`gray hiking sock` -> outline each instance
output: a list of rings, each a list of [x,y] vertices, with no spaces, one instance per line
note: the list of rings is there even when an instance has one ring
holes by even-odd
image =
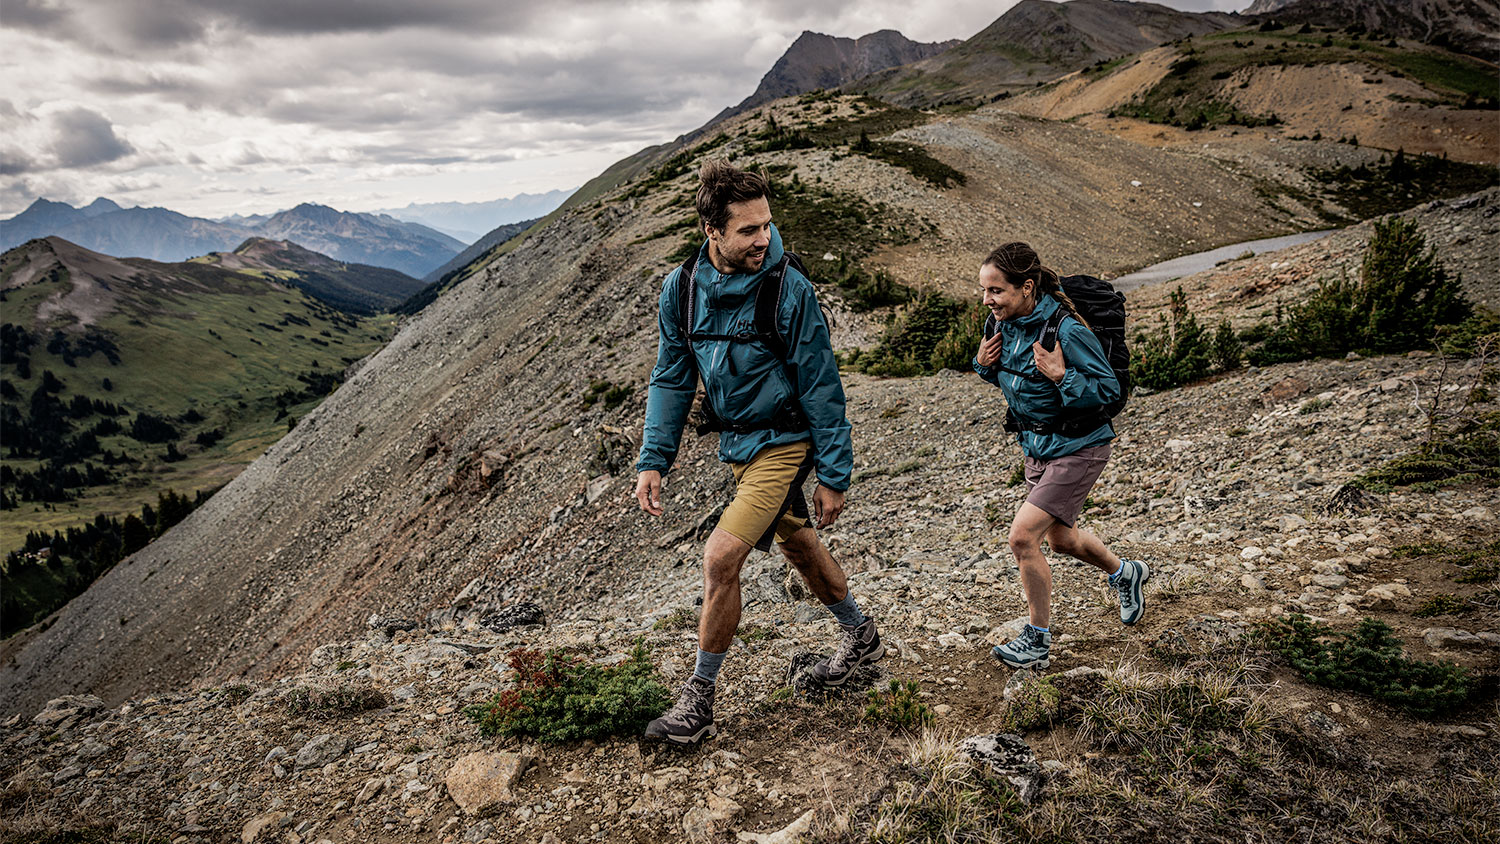
[[[856,627],[864,622],[866,618],[855,601],[851,592],[846,592],[845,598],[835,604],[825,605],[841,625],[848,627]]]
[[[710,683],[716,683],[716,678],[727,652],[714,654],[701,649],[697,650],[697,660],[693,674]]]

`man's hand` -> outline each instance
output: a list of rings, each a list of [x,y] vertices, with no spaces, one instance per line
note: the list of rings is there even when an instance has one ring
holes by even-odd
[[[976,356],[979,364],[986,367],[992,367],[1000,358],[1002,350],[1002,335],[998,332],[989,338],[983,341]]]
[[[642,510],[653,516],[660,516],[664,513],[661,503],[662,477],[660,471],[648,470],[639,473],[635,493],[637,499]]]
[[[815,490],[813,498],[813,505],[817,528],[821,529],[832,525],[845,507],[845,493],[831,489],[819,483]]]
[[[1057,344],[1051,352],[1047,352],[1040,343],[1036,342],[1032,347],[1034,354],[1036,366],[1043,376],[1055,383],[1061,383],[1066,373],[1066,365],[1060,343]]]

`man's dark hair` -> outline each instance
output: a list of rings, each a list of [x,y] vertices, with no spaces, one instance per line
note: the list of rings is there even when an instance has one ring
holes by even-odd
[[[770,196],[770,185],[763,174],[737,169],[723,159],[708,159],[702,166],[699,173],[700,183],[696,199],[696,209],[703,224],[722,232],[729,221],[729,204]]]

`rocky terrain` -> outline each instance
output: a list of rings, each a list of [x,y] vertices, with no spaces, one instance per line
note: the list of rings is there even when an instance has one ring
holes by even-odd
[[[659,525],[634,512],[626,476],[596,485],[554,513],[531,552],[572,569],[525,593],[545,609],[545,624],[495,633],[485,628],[508,578],[498,572],[471,582],[437,612],[374,617],[360,637],[321,647],[279,680],[219,684],[112,705],[90,696],[63,698],[11,719],[4,731],[7,829],[91,828],[172,841],[336,841],[737,840],[794,827],[832,841],[879,801],[917,741],[861,719],[861,695],[816,700],[785,695],[787,665],[801,651],[828,647],[834,629],[825,611],[788,593],[785,561],[757,553],[746,566],[746,618],[719,685],[721,734],[698,752],[681,752],[628,738],[560,745],[483,739],[461,710],[513,682],[502,656],[514,647],[574,647],[608,662],[643,635],[669,682],[690,672],[693,634],[657,623],[691,609],[700,589],[694,527],[720,503],[726,486],[709,438],[691,440],[667,493],[668,514]],[[1093,495],[1085,523],[1118,549],[1152,563],[1146,619],[1125,631],[1097,572],[1069,562],[1056,563],[1054,674],[1143,670],[1153,665],[1153,648],[1208,619],[1234,630],[1289,610],[1340,621],[1371,615],[1389,622],[1414,656],[1455,661],[1491,675],[1500,663],[1499,607],[1459,619],[1413,619],[1415,605],[1454,586],[1445,567],[1420,567],[1392,552],[1413,542],[1471,545],[1494,540],[1500,490],[1473,488],[1382,495],[1358,512],[1328,509],[1335,492],[1358,471],[1411,447],[1422,422],[1411,397],[1436,386],[1438,361],[1414,355],[1245,370],[1207,385],[1134,398],[1122,421],[1111,464]],[[851,574],[851,590],[881,625],[892,651],[878,675],[918,680],[941,733],[958,737],[996,732],[1012,673],[992,667],[985,651],[1014,632],[1025,611],[1003,534],[1024,487],[1007,483],[1019,455],[999,429],[1003,401],[974,376],[948,372],[927,379],[848,379],[860,460],[849,508],[826,538]],[[1422,777],[1455,744],[1481,754],[1500,749],[1494,700],[1449,719],[1415,722],[1361,696],[1311,687],[1279,671],[1261,693],[1278,714],[1342,746],[1359,748],[1401,776]],[[373,711],[329,718],[292,714],[296,689],[371,688],[383,696]],[[1049,777],[1080,776],[1089,763],[1077,743],[1055,734],[1032,747]],[[582,588],[601,599],[570,606],[566,597]],[[475,753],[501,772],[474,777]],[[1466,368],[1447,374],[1453,384],[1475,375]],[[483,817],[467,813],[497,799]]]

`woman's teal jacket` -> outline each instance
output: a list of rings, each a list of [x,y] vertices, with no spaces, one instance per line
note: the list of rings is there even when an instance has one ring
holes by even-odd
[[[1048,294],[1040,298],[1031,314],[999,322],[1003,343],[1001,356],[995,367],[983,367],[975,357],[972,362],[976,372],[987,381],[1001,388],[1010,407],[1022,421],[1046,423],[1061,418],[1066,414],[1103,406],[1119,396],[1118,381],[1093,332],[1070,316],[1065,316],[1059,326],[1058,337],[1066,366],[1064,378],[1057,385],[1047,379],[1035,380],[1004,372],[1003,368],[1038,376],[1032,345],[1039,340],[1046,322],[1061,304]],[[1078,437],[1022,431],[1017,436],[1024,453],[1035,459],[1052,459],[1108,442],[1115,436],[1111,424],[1105,423],[1090,433]]]
[[[845,416],[845,397],[826,326],[809,279],[788,266],[776,319],[791,359],[784,363],[763,343],[696,339],[690,347],[678,321],[677,306],[681,268],[672,271],[664,282],[659,301],[659,342],[657,362],[651,374],[642,447],[636,469],[666,473],[673,464],[701,373],[707,397],[715,414],[727,423],[741,427],[771,420],[788,399],[798,400],[811,428],[800,432],[757,431],[720,433],[719,458],[723,462],[746,463],[768,445],[811,440],[818,482],[840,492],[848,488],[852,471],[851,426]],[[696,274],[695,333],[730,335],[754,330],[755,294],[763,278],[781,261],[784,251],[780,233],[772,226],[768,251],[760,272],[723,275],[708,261],[706,243],[700,250]]]

